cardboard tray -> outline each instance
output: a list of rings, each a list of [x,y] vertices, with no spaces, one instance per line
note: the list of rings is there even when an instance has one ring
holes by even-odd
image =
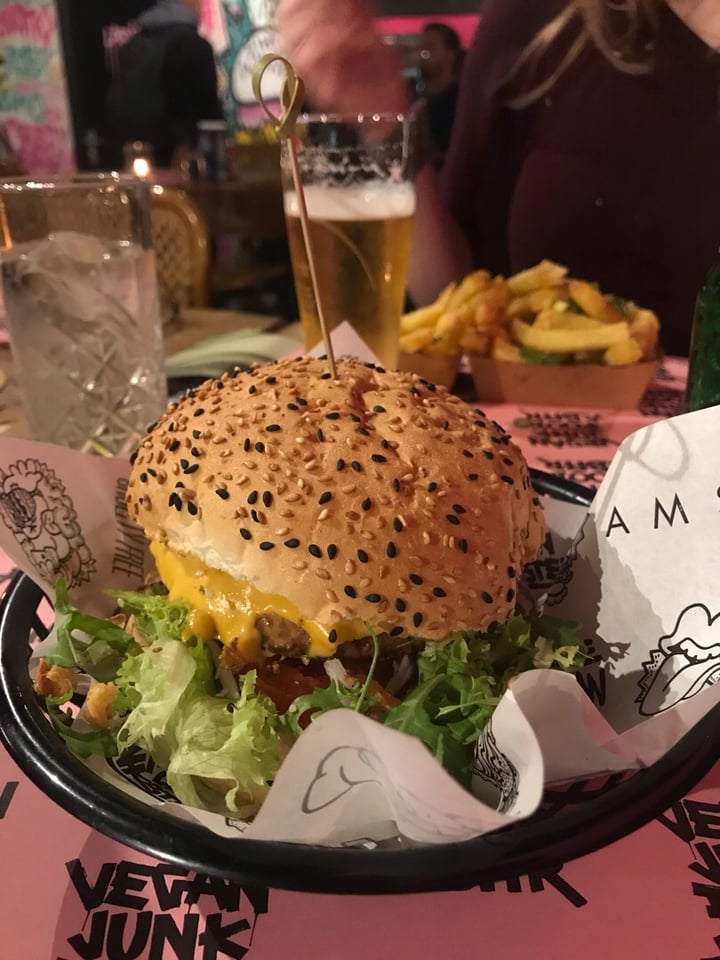
[[[632,409],[637,407],[658,366],[657,360],[632,365],[615,367],[590,364],[542,365],[496,361],[480,355],[468,354],[478,400],[501,403],[507,402],[556,406],[582,406],[621,409]]]

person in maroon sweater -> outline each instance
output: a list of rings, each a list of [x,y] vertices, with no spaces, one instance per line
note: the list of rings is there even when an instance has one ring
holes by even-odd
[[[720,5],[714,0],[629,0],[622,13],[606,0],[486,0],[480,24],[465,60],[455,124],[439,191],[429,167],[419,175],[415,233],[409,288],[416,303],[430,302],[447,282],[475,266],[507,274],[548,258],[567,264],[574,275],[598,282],[602,288],[655,310],[662,320],[662,343],[666,352],[687,355],[695,297],[711,264],[720,258],[720,61]],[[280,0],[278,19],[283,44],[315,103],[334,110],[396,111],[407,107],[393,52],[381,44],[363,0]]]

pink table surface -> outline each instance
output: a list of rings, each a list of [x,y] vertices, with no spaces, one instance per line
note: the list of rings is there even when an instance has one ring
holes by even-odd
[[[546,958],[550,960],[604,960],[611,957],[645,960],[720,960],[720,763],[691,793],[646,827],[605,849],[544,874],[457,893],[361,898],[242,889],[231,883],[200,877],[152,860],[91,830],[49,801],[0,749],[0,835],[3,875],[0,884],[0,960],[212,960],[247,957],[258,960],[310,957],[314,960],[397,960],[401,958]],[[685,369],[680,361],[669,361],[637,413],[502,406],[486,409],[512,431],[532,464],[592,485],[598,483],[620,440],[637,427],[680,410]]]

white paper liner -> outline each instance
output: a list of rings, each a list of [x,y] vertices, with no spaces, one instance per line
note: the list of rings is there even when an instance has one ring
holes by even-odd
[[[529,583],[537,594],[547,594],[551,614],[578,620],[594,658],[578,681],[557,671],[534,670],[515,678],[476,749],[472,796],[451,779],[420,742],[348,710],[337,710],[314,721],[292,748],[258,816],[248,825],[167,802],[167,792],[150,761],[87,761],[100,777],[150,804],[160,804],[180,818],[196,820],[222,836],[331,845],[371,845],[397,840],[426,844],[468,839],[532,815],[540,803],[543,785],[636,768],[658,761],[720,698],[720,610],[717,485],[720,474],[720,446],[709,442],[720,430],[720,410],[710,409],[643,428],[623,442],[589,512],[557,502],[547,502],[548,536],[542,558],[530,568]],[[48,445],[2,437],[0,445],[0,547],[48,592],[57,573],[67,577],[73,602],[90,613],[107,614],[112,606],[103,589],[137,587],[145,554],[141,537],[119,509],[128,467],[123,461],[96,458]],[[337,330],[334,337],[337,355],[349,352]]]

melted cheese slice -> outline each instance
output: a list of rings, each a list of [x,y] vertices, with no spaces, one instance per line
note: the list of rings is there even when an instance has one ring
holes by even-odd
[[[256,618],[264,614],[276,614],[304,629],[310,638],[308,657],[332,657],[337,651],[338,644],[367,636],[368,630],[364,620],[353,619],[327,625],[304,618],[296,606],[282,596],[260,592],[247,581],[237,580],[225,572],[210,568],[197,559],[175,553],[163,544],[153,542],[150,546],[161,579],[168,589],[170,598],[184,601],[191,609],[186,631],[207,640],[216,635],[224,645],[231,646],[239,656],[249,662],[254,662],[263,656],[260,646],[260,637],[255,627]],[[335,643],[328,638],[334,630]]]

